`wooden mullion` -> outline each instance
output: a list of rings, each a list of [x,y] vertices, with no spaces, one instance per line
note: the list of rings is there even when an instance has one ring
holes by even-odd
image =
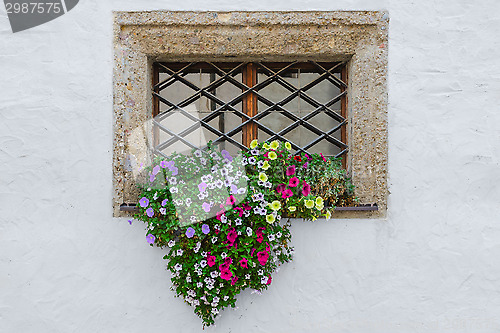
[[[254,92],[250,92],[243,97],[242,102],[242,111],[247,115],[252,117],[256,115],[258,111],[257,108],[257,96]],[[251,88],[257,84],[257,67],[255,63],[249,63],[242,69],[242,79],[244,84]],[[251,122],[243,126],[242,131],[242,142],[246,147],[250,146],[251,141],[258,138],[258,129],[257,124]],[[247,119],[242,118],[243,123]]]

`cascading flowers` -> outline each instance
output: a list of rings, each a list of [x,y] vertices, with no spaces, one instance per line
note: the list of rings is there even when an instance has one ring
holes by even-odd
[[[289,142],[282,143],[278,141],[260,143],[255,140],[250,143],[250,150],[234,157],[226,150],[218,152],[210,147],[207,151],[194,150],[191,155],[172,154],[168,159],[157,159],[148,170],[145,184],[141,185],[140,212],[134,216],[148,225],[146,241],[152,245],[170,248],[164,258],[168,260],[167,267],[171,272],[172,287],[176,294],[192,306],[205,325],[211,325],[222,309],[229,306],[234,307],[237,293],[249,287],[260,291],[268,288],[272,281],[272,275],[280,264],[291,260],[293,249],[290,245],[290,220],[284,220],[285,216],[314,220],[320,217],[331,218],[331,208],[325,207],[325,199],[332,200],[319,195],[314,183],[315,167],[320,169],[328,162],[330,169],[341,169],[339,164],[320,155],[291,154],[292,146]],[[345,177],[346,189],[353,189]],[[353,197],[352,193],[343,194],[343,198]]]

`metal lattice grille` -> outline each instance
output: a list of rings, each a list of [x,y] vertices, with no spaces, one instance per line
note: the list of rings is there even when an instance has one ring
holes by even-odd
[[[154,153],[166,156],[172,149],[177,150],[206,147],[206,143],[210,141],[224,149],[232,148],[246,150],[251,140],[285,140],[290,142],[295,153],[305,152],[312,153],[319,149],[331,156],[345,156],[348,150],[346,130],[347,76],[345,63],[307,62],[272,63],[267,62],[231,62],[221,63],[201,62],[179,63],[154,63],[153,68],[153,97]]]

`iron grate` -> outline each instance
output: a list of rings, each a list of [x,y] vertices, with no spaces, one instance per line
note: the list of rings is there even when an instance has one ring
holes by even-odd
[[[295,154],[304,152],[311,155],[311,148],[320,143],[325,141],[339,151],[332,156],[345,156],[348,151],[346,130],[347,124],[346,110],[347,94],[347,72],[345,62],[318,62],[314,61],[300,62],[296,61],[287,63],[269,62],[228,62],[224,63],[206,62],[172,63],[157,62],[153,64],[153,90],[154,154],[166,156],[163,150],[177,143],[183,143],[186,147],[206,149],[206,145],[201,145],[190,141],[189,136],[201,128],[214,136],[212,143],[223,146],[228,142],[239,149],[247,150],[251,140],[258,139],[259,131],[268,136],[266,140],[285,140],[291,143]],[[193,123],[177,132],[164,125],[175,114],[183,116]],[[202,98],[211,106],[202,117],[196,117],[187,108],[196,103],[201,103]],[[318,99],[316,87],[327,84],[338,91],[323,102]],[[288,124],[277,129],[266,123],[267,118],[278,113],[287,118]],[[306,142],[298,142],[291,137],[292,132],[300,127],[312,135]],[[181,87],[184,95],[178,102],[164,94],[174,86]],[[198,73],[211,76],[209,82],[194,82],[188,78]],[[236,125],[228,126],[228,122],[224,120],[228,112],[242,120]],[[220,96],[217,91],[228,85],[233,88],[232,95]],[[313,78],[304,85],[297,86],[292,82],[302,76]],[[330,122],[335,123],[326,130],[313,122],[320,114],[322,118],[318,121],[323,125]],[[293,110],[288,106],[298,102],[306,108],[307,112]],[[270,96],[267,91],[281,89],[279,96]],[[335,110],[332,106],[341,104],[340,110]],[[210,123],[219,118],[217,126]],[[160,133],[167,135],[167,139],[162,139]],[[167,77],[160,80],[160,74]],[[261,78],[261,82],[257,82],[257,78]]]

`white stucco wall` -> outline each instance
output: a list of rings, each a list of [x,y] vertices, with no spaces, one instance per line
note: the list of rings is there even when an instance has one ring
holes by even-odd
[[[145,242],[143,225],[112,218],[112,10],[388,10],[390,14],[389,73],[389,160],[390,194],[388,220],[346,220],[307,222],[296,221],[292,230],[297,257],[277,274],[270,289],[261,296],[247,292],[239,296],[239,310],[225,310],[216,327],[205,330],[214,332],[500,332],[500,186],[500,37],[500,1],[375,0],[355,1],[285,0],[248,2],[243,0],[121,1],[82,0],[70,13],[44,25],[12,35],[3,6],[0,10],[0,332],[201,332],[200,322],[189,306],[173,296],[161,249],[153,249]]]

